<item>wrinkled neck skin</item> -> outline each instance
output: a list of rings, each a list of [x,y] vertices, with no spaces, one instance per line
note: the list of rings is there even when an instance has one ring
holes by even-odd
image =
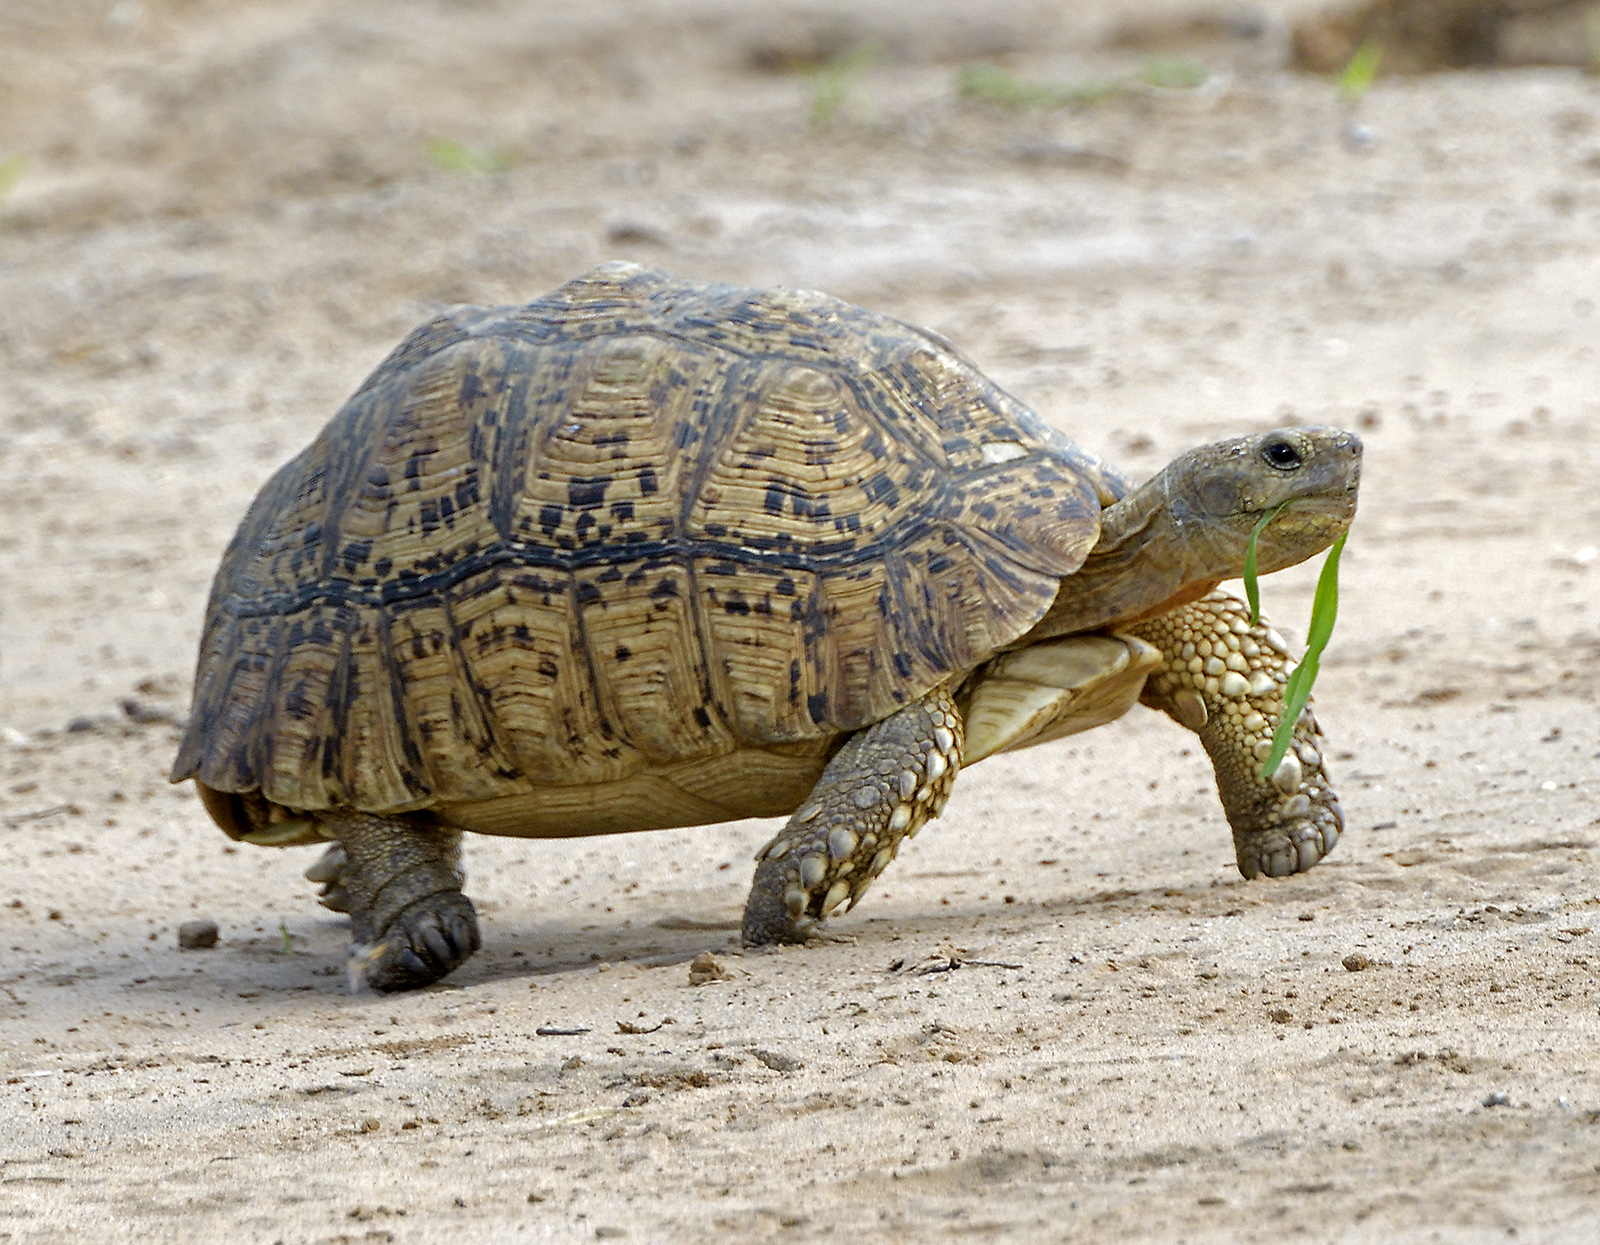
[[[1031,641],[1056,635],[1130,625],[1205,595],[1229,574],[1216,569],[1232,565],[1225,529],[1219,531],[1213,516],[1195,513],[1187,498],[1173,495],[1175,482],[1170,467],[1104,511],[1099,539],[1082,567],[1064,581],[1048,613],[1027,637]],[[1238,573],[1243,573],[1243,550],[1237,555]]]

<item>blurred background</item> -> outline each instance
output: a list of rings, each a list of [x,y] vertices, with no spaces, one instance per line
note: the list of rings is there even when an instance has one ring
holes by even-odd
[[[1384,619],[1378,600],[1343,650],[1349,660],[1415,650],[1414,691],[1460,684],[1458,665],[1483,659],[1436,643],[1467,616],[1504,617],[1439,565],[1498,566],[1521,590],[1582,599],[1598,521],[1592,491],[1546,513],[1535,500],[1592,466],[1592,335],[1600,197],[1599,20],[1587,4],[1434,0],[1343,8],[1312,3],[875,1],[748,4],[732,0],[349,0],[6,0],[0,21],[0,728],[18,734],[117,717],[120,698],[181,706],[210,573],[235,522],[264,476],[304,443],[398,338],[440,303],[525,301],[603,258],[628,258],[703,279],[816,287],[944,331],[998,380],[1079,440],[1142,475],[1194,441],[1294,419],[1357,426],[1374,446],[1353,576],[1384,542],[1427,614]],[[1522,675],[1484,678],[1556,679],[1536,657]],[[1282,589],[1298,605],[1309,579]]]

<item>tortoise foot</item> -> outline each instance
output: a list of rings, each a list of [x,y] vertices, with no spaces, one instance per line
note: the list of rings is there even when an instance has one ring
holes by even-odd
[[[480,947],[475,908],[461,891],[459,832],[397,818],[342,811],[326,815],[326,828],[338,841],[305,873],[309,880],[323,884],[322,905],[351,914],[352,942],[348,970],[352,989],[403,990],[428,984],[451,972]]]
[[[942,685],[905,708],[853,736],[830,761],[807,800],[775,838],[762,849],[742,923],[744,944],[804,943],[822,939],[821,922],[835,912],[852,909],[895,856],[902,842],[942,811],[961,763],[963,722],[947,687]]]
[[[335,843],[328,847],[315,863],[304,871],[303,876],[308,880],[322,886],[317,899],[320,905],[333,912],[347,914],[352,912],[350,898],[340,879],[349,862],[347,854],[342,845]]]
[[[479,948],[480,940],[475,909],[469,898],[458,891],[445,891],[416,901],[396,916],[376,941],[351,943],[348,967],[351,990],[366,988],[387,992],[411,989],[430,984],[454,970]]]
[[[1276,824],[1260,827],[1236,837],[1236,858],[1242,877],[1250,879],[1260,876],[1284,877],[1309,870],[1334,849],[1345,827],[1341,805],[1331,791],[1324,788],[1316,802],[1303,791],[1286,801],[1290,813]]]
[[[795,913],[785,899],[785,893],[790,887],[786,862],[778,857],[767,857],[758,865],[752,889],[743,915],[741,937],[745,945],[801,944],[819,940],[822,922],[821,917],[810,912],[808,904]]]

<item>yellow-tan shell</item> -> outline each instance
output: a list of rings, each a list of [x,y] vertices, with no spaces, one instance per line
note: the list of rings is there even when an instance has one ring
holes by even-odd
[[[630,265],[604,264],[522,308],[457,308],[412,333],[310,444],[263,487],[224,556],[208,606],[191,719],[173,772],[215,792],[254,793],[288,809],[445,810],[466,806],[509,809],[503,833],[542,798],[562,807],[621,792],[649,806],[652,776],[751,787],[791,756],[813,775],[836,740],[975,666],[1032,627],[1096,540],[1104,485],[1097,462],[1045,426],[936,336],[817,293],[693,284]],[[648,807],[593,824],[628,829],[650,822]],[[668,807],[654,825],[717,818]],[[790,799],[775,788],[740,807],[762,807]]]

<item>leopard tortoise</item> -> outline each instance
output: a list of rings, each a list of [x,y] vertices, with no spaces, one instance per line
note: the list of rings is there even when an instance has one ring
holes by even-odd
[[[1284,642],[1216,584],[1241,573],[1248,536],[1264,509],[1291,502],[1260,538],[1259,569],[1278,570],[1326,548],[1354,518],[1362,446],[1348,431],[1303,426],[1225,441],[1185,453],[1141,487],[1049,428],[937,335],[815,292],[708,285],[617,262],[599,266],[524,307],[451,308],[403,340],[307,448],[264,485],[223,556],[207,609],[191,714],[172,780],[194,778],[208,813],[232,838],[265,845],[329,844],[308,875],[353,922],[352,975],[381,990],[414,987],[448,974],[480,945],[459,867],[461,832],[562,838],[789,815],[759,858],[742,928],[747,943],[796,942],[865,893],[905,840],[942,810],[961,765],[1110,722],[1140,700],[1197,732],[1212,761],[1244,876],[1307,870],[1333,847],[1344,825],[1313,714],[1301,714],[1290,753],[1269,780],[1257,776],[1280,713],[1289,658]]]

